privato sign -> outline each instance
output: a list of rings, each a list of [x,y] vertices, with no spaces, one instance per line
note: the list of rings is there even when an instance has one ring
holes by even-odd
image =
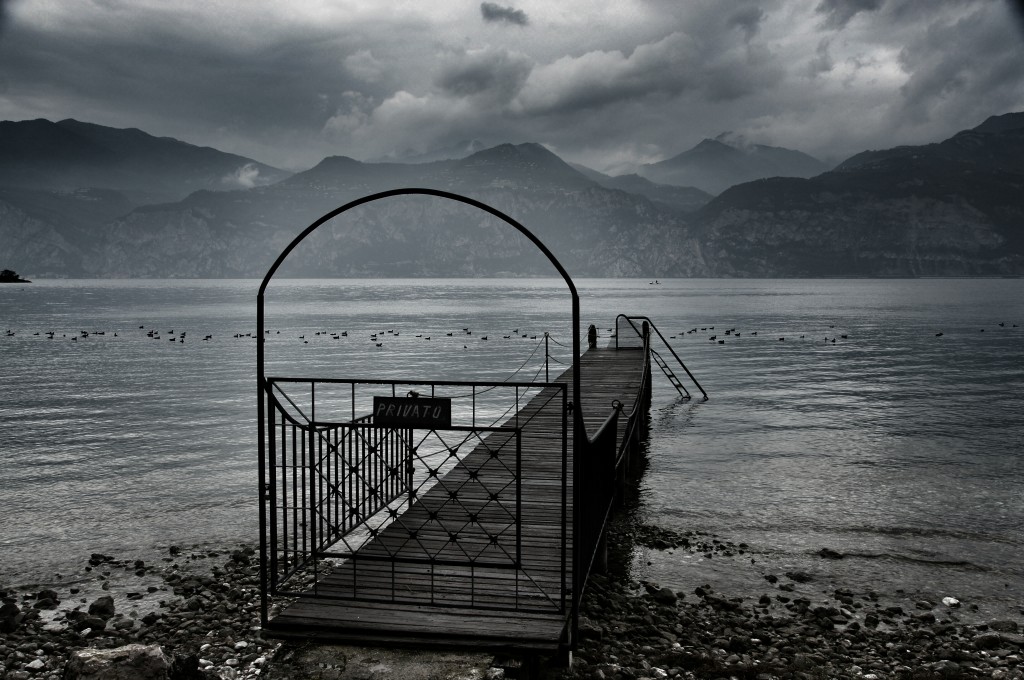
[[[373,421],[375,425],[429,429],[446,429],[451,427],[451,398],[397,397],[374,396]]]

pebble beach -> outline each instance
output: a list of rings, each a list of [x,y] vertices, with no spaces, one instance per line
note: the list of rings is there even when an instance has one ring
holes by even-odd
[[[622,562],[625,554],[612,555],[609,572],[591,576],[580,620],[581,641],[572,670],[548,667],[542,673],[547,678],[607,679],[660,678],[744,678],[754,680],[840,678],[886,679],[977,678],[1020,680],[1024,677],[1024,639],[1019,618],[980,622],[971,617],[969,603],[918,600],[910,607],[886,602],[875,593],[840,588],[815,592],[813,578],[801,571],[766,575],[763,593],[739,597],[724,596],[710,583],[686,593],[630,577]],[[1,588],[4,605],[0,614],[0,677],[15,680],[63,678],[71,653],[85,648],[110,649],[130,644],[159,645],[171,661],[174,678],[346,677],[343,667],[311,672],[287,666],[288,648],[263,636],[259,626],[258,555],[252,547],[241,545],[226,549],[170,547],[164,557],[153,563],[93,553],[79,575],[61,577],[69,586]],[[750,560],[746,547],[702,532],[679,533],[651,526],[615,522],[609,543],[627,554],[640,547],[714,555],[715,559]],[[516,669],[497,658],[488,677],[518,677]]]
[[[712,583],[701,585],[686,593],[613,573],[591,576],[582,611],[580,648],[570,678],[745,678],[753,680],[840,678],[887,679],[989,678],[1007,680],[1024,678],[1024,638],[1021,634],[1021,618],[978,622],[970,607],[950,597],[943,601],[918,600],[911,605],[887,602],[874,591],[858,592],[845,588],[817,589],[814,577],[804,572],[767,573],[762,593],[739,597],[720,594]],[[612,545],[644,546],[649,549],[687,551],[725,560],[751,560],[745,547],[702,532],[679,533],[645,525],[628,528],[621,523],[612,529]],[[821,560],[839,559],[839,554],[823,548]]]
[[[159,645],[172,661],[176,678],[255,678],[278,645],[263,639],[259,624],[258,554],[252,547],[242,545],[226,550],[168,548],[166,557],[154,563],[93,553],[80,574],[61,576],[73,586],[51,586],[38,590],[30,586],[11,588],[0,586],[4,604],[0,614],[0,678],[19,680],[31,678],[62,678],[71,652],[87,648],[111,649],[131,644]]]

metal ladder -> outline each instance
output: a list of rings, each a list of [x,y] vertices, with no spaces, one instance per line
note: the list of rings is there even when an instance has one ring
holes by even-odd
[[[616,317],[615,339],[617,349],[620,335],[619,320],[624,319],[641,338],[642,330],[635,325],[634,320],[646,322],[652,332],[652,338],[656,335],[678,364],[686,373],[689,378],[702,394],[704,402],[709,398],[707,393],[679,357],[671,346],[657,328],[653,321],[645,316],[629,316],[621,314]],[[649,347],[650,355],[680,395],[687,399],[691,398],[690,394],[664,357],[652,347]]]
[[[687,398],[692,398],[689,392],[685,387],[661,355],[657,351],[652,348],[650,353],[655,362],[662,371],[672,385],[679,393]],[[705,399],[707,398],[705,394]]]

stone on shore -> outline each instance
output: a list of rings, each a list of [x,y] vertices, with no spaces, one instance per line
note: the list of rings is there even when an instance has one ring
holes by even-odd
[[[0,606],[0,632],[5,633],[11,633],[16,629],[21,620],[21,610],[16,604],[8,602]]]
[[[108,619],[114,616],[115,612],[115,604],[112,596],[107,595],[97,598],[89,607],[88,614],[104,619]]]
[[[393,648],[376,648],[341,645],[312,645],[293,648],[280,655],[261,677],[271,680],[300,678],[311,680],[431,680],[438,678],[449,680],[481,680],[492,678],[496,680],[504,675],[500,669],[492,668],[493,653],[415,650]]]
[[[158,645],[131,644],[113,649],[82,649],[71,653],[64,671],[64,680],[171,680],[171,670],[172,662]]]

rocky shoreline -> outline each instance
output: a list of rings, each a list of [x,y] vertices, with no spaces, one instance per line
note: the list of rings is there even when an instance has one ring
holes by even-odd
[[[811,596],[804,586],[811,578],[800,571],[766,575],[763,594],[728,598],[708,583],[687,593],[631,578],[615,567],[609,574],[591,576],[580,622],[581,642],[572,671],[550,669],[545,675],[572,679],[696,678],[733,678],[754,680],[840,678],[924,680],[928,678],[990,678],[994,680],[1024,680],[1024,637],[1019,620],[965,622],[960,603],[950,597],[940,602],[918,600],[911,608],[886,602],[875,593],[837,588]],[[157,646],[166,654],[170,677],[180,679],[288,677],[287,648],[264,638],[259,626],[258,555],[251,546],[240,545],[228,550],[170,548],[156,563],[94,554],[77,578],[63,577],[63,587],[0,589],[0,677],[15,680],[64,678],[69,659],[82,649],[115,649],[131,644]],[[747,548],[700,532],[677,533],[654,526],[614,526],[611,544],[628,554],[634,544],[657,550],[682,550],[728,559],[748,559]],[[275,655],[279,656],[284,675],[273,673]]]
[[[593,575],[587,589],[580,624],[581,642],[574,668],[566,677],[591,679],[674,678],[731,678],[755,680],[840,678],[924,680],[928,679],[989,678],[996,680],[1024,680],[1024,639],[1019,621],[1010,619],[976,623],[962,622],[961,603],[950,596],[938,602],[920,599],[910,608],[885,602],[874,592],[858,593],[839,587],[811,597],[798,587],[813,579],[803,571],[766,575],[764,593],[751,597],[726,597],[706,583],[690,592],[677,592],[652,582],[632,581],[622,576]],[[655,527],[640,526],[622,531],[620,544],[645,546],[659,550],[685,550],[719,558],[747,559],[745,544],[735,544],[701,532],[679,533]],[[822,548],[821,559],[841,559],[840,553]]]
[[[78,578],[61,577],[69,585],[39,589],[0,587],[0,678],[16,680],[61,678],[74,651],[85,649],[109,650],[132,644],[161,646],[171,665],[172,677],[187,680],[203,678],[255,678],[279,644],[264,640],[259,625],[258,555],[252,547],[241,545],[229,550],[183,549],[171,546],[162,561],[152,564],[94,553]]]

